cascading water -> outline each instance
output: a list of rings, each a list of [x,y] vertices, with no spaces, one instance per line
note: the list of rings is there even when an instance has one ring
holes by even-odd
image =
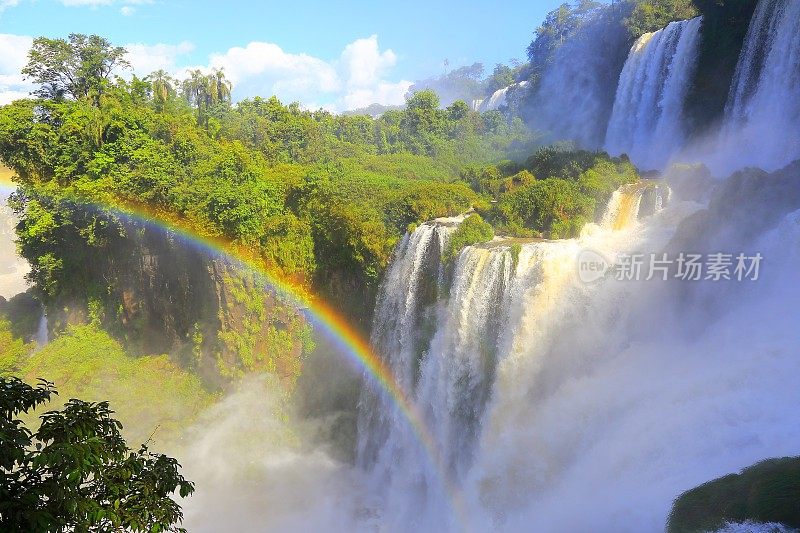
[[[392,262],[380,289],[373,324],[371,342],[391,368],[399,385],[409,397],[413,397],[418,386],[421,363],[432,334],[431,327],[436,321],[436,307],[440,291],[444,291],[444,266],[441,259],[448,238],[455,230],[464,217],[439,219],[420,225],[412,234],[406,234],[395,250]],[[407,425],[403,414],[398,406],[372,386],[366,385],[362,392],[359,408],[357,458],[359,464],[374,473],[376,487],[389,487],[388,491],[398,495],[414,495],[414,505],[394,512],[402,516],[401,523],[419,524],[420,512],[414,517],[414,507],[421,509],[446,502],[446,481],[436,478],[436,467],[426,461],[426,451],[421,447],[413,428]],[[394,503],[398,498],[390,495],[387,500]]]
[[[481,425],[491,393],[497,365],[515,341],[507,326],[516,323],[510,312],[528,288],[553,273],[546,259],[556,256],[574,263],[577,241],[539,241],[499,238],[489,243],[467,247],[459,255],[449,275],[440,258],[448,239],[463,218],[443,219],[421,225],[412,233],[406,235],[398,246],[378,297],[372,341],[377,351],[385,358],[408,396],[413,400],[433,435],[436,465],[430,463],[429,451],[422,448],[394,404],[371,388],[364,389],[360,407],[358,456],[360,464],[374,475],[375,485],[385,491],[391,523],[413,524],[425,528],[455,527],[454,516],[438,512],[449,507],[451,484],[459,486],[468,474],[481,433]],[[650,194],[654,211],[660,210],[665,186],[643,182],[624,187],[614,195],[603,221],[612,228],[624,229],[636,222],[644,196]],[[563,276],[571,271],[564,267]]]
[[[46,312],[43,310],[42,314],[39,321],[34,339],[36,343],[40,348],[46,345],[49,341],[49,337],[48,320]]]
[[[749,219],[782,221],[774,231],[761,221],[756,240],[730,239],[730,220],[716,216],[679,227],[704,205],[679,199],[669,201],[669,189],[660,181],[646,180],[617,190],[600,225],[588,224],[580,238],[555,241],[501,239],[463,249],[450,276],[439,261],[424,258],[435,249],[436,225],[422,226],[400,244],[378,306],[376,348],[396,347],[397,353],[384,352],[431,431],[438,465],[464,501],[459,520],[447,491],[438,489],[441,475],[387,402],[362,402],[361,446],[362,464],[384,498],[381,523],[415,527],[460,530],[462,521],[479,530],[528,531],[654,531],[663,529],[672,500],[682,491],[767,457],[795,454],[800,450],[800,414],[786,407],[800,400],[800,392],[791,382],[800,370],[793,346],[800,345],[800,336],[783,306],[800,291],[796,270],[778,266],[796,264],[796,248],[785,243],[800,240],[800,213],[774,212],[771,218],[749,206],[733,218],[735,227],[752,232],[755,225]],[[607,277],[588,284],[577,275],[577,260],[588,249],[614,263],[625,254],[684,250],[697,251],[761,251],[775,268],[768,280],[748,285],[671,281],[626,281]],[[430,321],[415,334],[406,328],[412,321],[386,321],[381,314],[398,306]],[[436,297],[421,297],[425,276],[435,282]],[[753,197],[747,187],[739,187],[743,199]],[[716,200],[715,209],[724,211],[729,204]],[[450,228],[439,234],[445,243]]]
[[[633,184],[626,185],[614,192],[604,214],[600,225],[604,228],[612,230],[621,230],[629,227],[642,216],[652,215],[663,209],[669,200],[671,192],[668,186],[661,183],[641,181]]]
[[[702,18],[698,17],[694,19],[671,23],[664,29],[642,35],[632,47],[620,77],[613,110],[606,137],[606,150],[613,154],[627,153],[638,166],[648,168],[661,168],[684,144],[683,105],[695,70]]]
[[[514,93],[525,88],[530,83],[527,81],[521,81],[521,82],[510,85],[496,91],[487,99],[481,101],[479,109],[482,112],[493,110],[496,110],[504,106],[508,105],[509,92]]]
[[[726,117],[722,137],[722,150],[727,159],[721,166],[730,170],[747,165],[755,165],[768,170],[774,170],[800,157],[800,3],[795,0],[761,0],[756,8],[737,67],[726,108]]]
[[[582,148],[595,149],[602,147],[613,103],[615,88],[629,48],[627,36],[621,21],[628,14],[623,3],[613,4],[599,10],[559,47],[551,62],[542,74],[533,98],[530,119],[536,127],[550,134],[551,141],[572,141]]]

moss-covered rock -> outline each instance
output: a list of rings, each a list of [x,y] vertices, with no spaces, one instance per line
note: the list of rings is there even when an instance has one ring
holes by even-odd
[[[743,470],[738,474],[731,474],[709,482],[683,493],[676,499],[669,517],[667,529],[669,533],[680,533],[714,531],[723,527],[726,523],[751,521],[765,523],[776,523],[795,528],[800,528],[800,456],[766,460]]]

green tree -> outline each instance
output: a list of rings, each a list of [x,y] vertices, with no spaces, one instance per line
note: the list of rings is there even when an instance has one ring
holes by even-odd
[[[177,83],[168,73],[163,70],[159,70],[150,74],[146,79],[150,84],[155,107],[159,111],[163,110],[170,98],[174,97]]]
[[[194,492],[194,485],[181,475],[177,461],[164,455],[149,452],[145,444],[136,452],[129,449],[120,433],[121,424],[113,418],[107,402],[90,403],[72,399],[61,410],[49,411],[40,416],[41,426],[33,433],[18,416],[48,402],[56,392],[52,383],[42,380],[35,388],[16,378],[0,378],[0,434],[4,438],[0,451],[0,531],[102,531],[121,530],[151,532],[184,530],[177,526],[183,519],[181,508],[170,496],[177,491],[183,498]]]
[[[535,38],[529,45],[527,49],[528,58],[534,67],[541,67],[549,62],[554,52],[587,20],[596,13],[598,9],[602,7],[601,3],[591,0],[579,0],[574,8],[568,3],[564,3],[554,10],[548,13],[542,25],[535,30]]]
[[[42,98],[59,100],[67,96],[77,99],[90,98],[95,106],[99,106],[100,99],[109,85],[111,76],[115,69],[129,67],[129,63],[123,58],[127,51],[121,47],[114,47],[107,40],[96,35],[70,34],[68,40],[40,37],[35,39],[28,55],[28,64],[21,70],[25,77],[42,86],[34,93]]]
[[[487,80],[486,94],[490,95],[496,91],[512,84],[516,81],[516,70],[506,65],[501,64],[497,64],[494,69],[491,76]]]
[[[208,131],[212,116],[219,107],[224,109],[230,106],[232,85],[226,78],[222,70],[216,69],[206,76],[200,69],[190,71],[190,77],[183,82],[182,89],[185,98],[197,111],[198,124],[205,127]]]
[[[664,27],[671,22],[696,17],[699,13],[693,0],[638,0],[630,15],[624,22],[632,37],[638,37],[646,33],[655,31]]]

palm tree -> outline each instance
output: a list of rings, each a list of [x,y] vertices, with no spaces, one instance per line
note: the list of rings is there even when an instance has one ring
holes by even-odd
[[[231,97],[232,85],[230,81],[226,79],[223,69],[215,69],[212,74],[208,75],[209,92],[212,104],[221,103],[230,103]]]
[[[205,75],[200,69],[189,71],[189,77],[182,83],[182,92],[188,103],[197,109],[198,124],[208,129],[211,109],[219,104],[230,105],[232,85],[225,77],[224,72],[220,69],[215,69],[211,74]]]
[[[169,76],[169,74],[163,70],[159,70],[150,74],[147,79],[150,81],[152,92],[157,111],[162,111],[167,102],[175,93],[175,88],[176,80]]]

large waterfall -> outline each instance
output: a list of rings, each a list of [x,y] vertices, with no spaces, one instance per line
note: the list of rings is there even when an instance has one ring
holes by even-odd
[[[752,232],[751,216],[759,220],[758,237],[751,241],[731,239],[729,222],[708,218],[699,226],[681,224],[704,206],[671,195],[661,182],[647,180],[621,188],[612,198],[600,225],[589,224],[578,239],[551,241],[500,238],[464,249],[452,265],[441,264],[440,254],[458,219],[442,220],[420,226],[399,245],[382,289],[375,320],[374,344],[391,365],[432,435],[433,451],[419,443],[395,406],[369,389],[361,400],[359,462],[374,482],[372,493],[382,495],[382,521],[390,531],[414,527],[462,531],[465,523],[478,530],[595,531],[654,531],[662,529],[673,498],[686,489],[769,456],[795,453],[800,447],[800,413],[785,407],[800,400],[800,392],[792,382],[800,370],[793,346],[800,346],[800,337],[784,309],[787,295],[800,296],[797,271],[777,266],[795,264],[796,249],[783,243],[800,239],[800,215],[781,207],[766,218],[759,208],[743,206],[733,226]],[[578,274],[578,261],[587,253],[612,265],[632,253],[741,251],[763,252],[775,270],[759,283],[647,281],[626,281],[609,276],[586,283]],[[737,193],[744,199],[753,197],[745,186]],[[731,209],[723,202],[715,201],[716,210]]]
[[[779,168],[800,156],[800,3],[795,0],[761,0],[756,8],[739,61],[726,108],[726,122],[723,134],[724,153],[734,164],[728,167],[756,165],[769,170]]]
[[[602,146],[614,98],[614,90],[628,50],[627,33],[621,22],[626,13],[622,2],[603,9],[581,27],[559,47],[551,63],[542,74],[535,96],[530,118],[536,127],[550,134],[551,140],[563,140],[574,141],[578,146],[589,149],[596,149]]]
[[[670,23],[665,29],[642,35],[632,47],[620,77],[613,110],[606,137],[606,149],[613,154],[627,153],[635,163],[644,168],[661,168],[677,150],[681,148],[684,141],[684,129],[683,110],[684,102],[695,68],[700,33],[701,17],[690,20]]]

